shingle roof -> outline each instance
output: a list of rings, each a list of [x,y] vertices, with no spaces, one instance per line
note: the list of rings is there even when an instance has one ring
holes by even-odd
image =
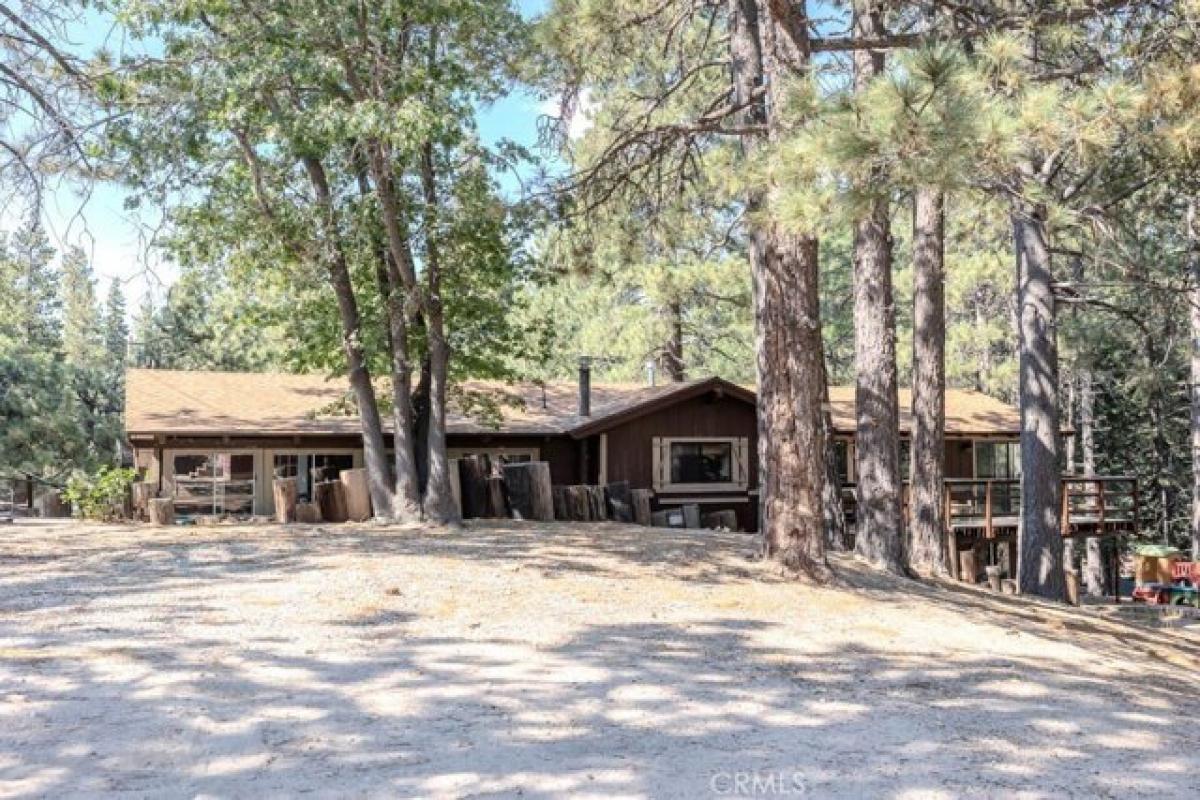
[[[219,435],[253,434],[272,435],[353,434],[360,430],[356,417],[334,409],[345,405],[349,394],[347,380],[319,375],[130,369],[126,379],[126,429],[131,434]],[[500,433],[545,435],[591,432],[621,418],[689,396],[720,388],[749,400],[749,391],[714,378],[651,387],[638,384],[592,383],[592,413],[588,418],[577,415],[578,390],[574,382],[557,382],[541,386],[531,383],[511,385],[492,381],[467,381],[452,400],[448,425],[449,433]],[[947,432],[953,434],[1008,434],[1019,430],[1017,410],[978,392],[951,390],[947,391]],[[831,393],[835,429],[847,433],[854,431],[853,387],[833,387]],[[901,389],[901,429],[909,427],[909,392]],[[479,414],[480,398],[498,414]]]

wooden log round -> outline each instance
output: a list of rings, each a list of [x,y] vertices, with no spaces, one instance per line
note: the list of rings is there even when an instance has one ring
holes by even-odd
[[[607,484],[604,488],[609,514],[614,521],[628,523],[632,523],[634,519],[633,499],[629,483],[625,481],[618,481]]]
[[[699,529],[701,525],[699,504],[686,504],[681,507],[684,518],[684,527],[690,529]]]
[[[174,504],[173,498],[150,498],[147,504],[147,513],[150,522],[155,525],[165,526],[174,524],[175,517]]]
[[[347,521],[347,517],[344,490],[340,481],[324,481],[315,484],[313,488],[313,497],[320,510],[321,515],[324,521],[332,523],[339,523]]]
[[[510,512],[513,518],[542,521],[548,521],[554,519],[554,501],[548,462],[532,461],[504,465],[503,470]]]
[[[367,471],[364,467],[340,471],[339,479],[343,491],[347,519],[351,521],[362,522],[370,519],[372,514]]]
[[[304,501],[301,501],[296,504],[295,511],[295,522],[303,524],[315,524],[323,521],[319,507],[316,503]]]
[[[296,507],[298,499],[298,487],[296,478],[283,478],[274,480],[272,485],[275,514],[276,521],[283,524],[296,522]]]
[[[459,459],[459,473],[462,504],[462,517],[467,518],[479,518],[487,516],[488,508],[488,480],[490,473],[490,466],[486,456],[472,455]]]
[[[645,489],[633,489],[631,494],[634,522],[639,525],[648,526],[652,524],[652,500],[653,494],[651,490]]]

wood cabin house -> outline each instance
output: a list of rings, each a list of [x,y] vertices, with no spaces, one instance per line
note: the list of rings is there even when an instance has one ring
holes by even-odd
[[[546,460],[554,484],[602,484],[618,481],[653,491],[656,511],[696,503],[705,511],[735,510],[740,530],[757,529],[757,471],[755,400],[752,390],[715,377],[653,386],[593,383],[584,368],[579,381],[544,385],[468,382],[453,400],[448,427],[450,457],[483,454],[509,461]],[[347,383],[322,376],[134,369],[127,373],[126,427],[138,467],[163,496],[173,496],[182,513],[272,514],[271,481],[277,477],[297,477],[301,496],[307,498],[312,480],[363,463],[358,419],[344,411],[349,395]],[[1017,475],[1018,410],[972,390],[947,391],[947,474],[951,479],[1006,480]],[[832,416],[838,439],[839,469],[847,486],[853,483],[853,388],[831,389]],[[907,438],[909,396],[901,392],[901,426]]]

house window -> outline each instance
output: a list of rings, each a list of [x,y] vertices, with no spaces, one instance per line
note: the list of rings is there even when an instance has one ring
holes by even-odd
[[[654,488],[658,491],[670,492],[745,491],[748,487],[749,458],[747,437],[714,437],[676,438],[654,437],[652,445]]]
[[[723,442],[673,442],[670,446],[671,465],[670,470],[671,483],[707,484],[716,483],[728,483],[732,481],[733,452],[733,443],[729,441]]]
[[[1002,442],[976,441],[974,445],[976,468],[976,477],[982,479],[1009,479],[1019,477],[1020,471],[1019,442]]]
[[[177,453],[172,460],[175,507],[183,514],[253,514],[255,490],[255,470],[253,453]]]
[[[340,476],[341,471],[352,469],[354,465],[354,456],[348,453],[310,453],[294,454],[276,453],[273,458],[273,473],[275,478],[296,478],[298,495],[301,499],[310,500],[312,496],[311,487],[314,483],[335,480]]]

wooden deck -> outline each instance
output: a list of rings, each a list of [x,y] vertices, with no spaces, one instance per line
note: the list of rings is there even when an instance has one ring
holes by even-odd
[[[1004,567],[1008,578],[1016,574],[1017,539],[1020,517],[1020,479],[947,479],[946,484],[946,508],[945,515],[950,569],[954,577],[974,582],[978,579],[977,565],[995,564]],[[1063,476],[1060,515],[1062,536],[1067,539],[1102,538],[1109,570],[1113,573],[1115,587],[1119,548],[1115,542],[1120,536],[1137,533],[1140,510],[1137,479],[1129,476]],[[843,486],[843,500],[851,533],[855,517],[854,485]],[[903,519],[908,520],[909,486],[906,482],[903,495],[904,510]],[[853,547],[852,532],[847,546]],[[976,575],[963,574],[964,569]]]

